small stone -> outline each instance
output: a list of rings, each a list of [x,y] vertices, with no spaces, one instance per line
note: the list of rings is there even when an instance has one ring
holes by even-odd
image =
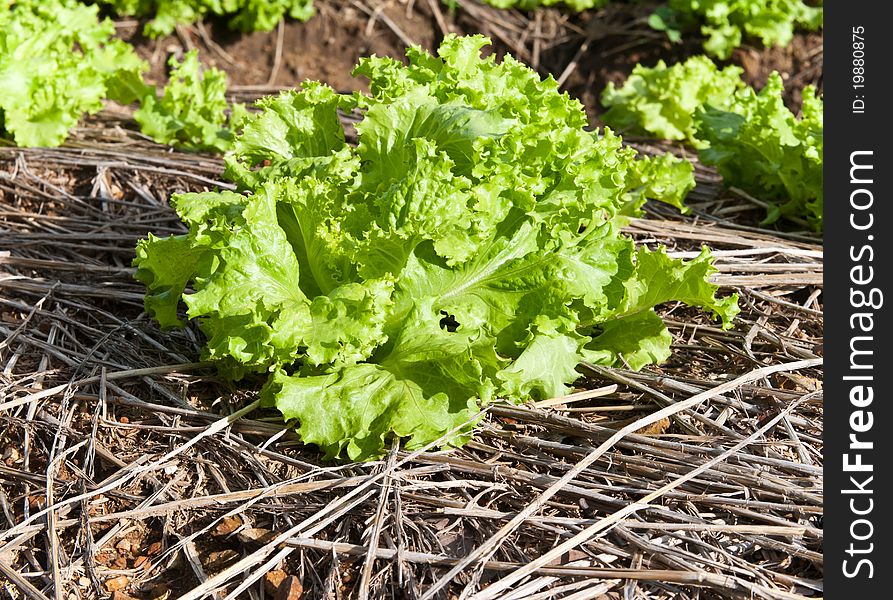
[[[217,536],[227,536],[243,525],[242,520],[236,516],[230,516],[225,518],[213,528],[212,535]]]
[[[203,562],[203,566],[210,571],[221,570],[224,568],[237,561],[239,557],[239,553],[231,549],[225,549],[220,551],[216,551],[209,553]]]
[[[275,533],[268,529],[260,528],[247,528],[238,532],[236,536],[238,540],[244,543],[265,544],[271,541],[276,537]]]
[[[105,581],[104,585],[106,589],[110,592],[114,592],[125,589],[129,584],[129,578],[123,575],[121,575]]]
[[[267,594],[274,596],[282,583],[288,576],[285,571],[278,569],[274,569],[266,573],[264,577],[264,587]]]
[[[148,565],[146,564],[148,560],[148,556],[140,556],[135,559],[135,560],[133,564],[133,568],[139,568],[145,565],[148,570]]]
[[[126,539],[122,539],[116,543],[115,548],[119,550],[122,553],[129,553],[131,550],[131,544],[129,540]]]
[[[21,460],[21,454],[18,450],[14,445],[10,445],[5,448],[3,453],[2,460],[9,466],[13,465]]]
[[[149,556],[154,556],[158,554],[162,551],[162,543],[159,541],[153,543],[148,546],[146,553]]]
[[[662,419],[639,429],[634,432],[640,435],[661,435],[667,431],[671,424],[670,419],[666,417]]]
[[[303,587],[298,577],[292,575],[287,577],[279,586],[274,600],[300,600],[303,594]]]

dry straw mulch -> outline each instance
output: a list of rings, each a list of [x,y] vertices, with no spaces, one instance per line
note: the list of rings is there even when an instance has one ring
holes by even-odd
[[[12,598],[215,598],[451,598],[498,599],[673,598],[802,598],[822,595],[821,241],[807,234],[760,230],[760,201],[719,187],[715,174],[700,167],[691,216],[656,206],[627,228],[642,244],[664,243],[679,256],[694,255],[703,242],[715,249],[723,293],[739,291],[743,310],[734,330],[722,331],[699,311],[668,305],[662,311],[676,339],[670,362],[638,372],[581,365],[577,392],[565,398],[521,406],[491,405],[470,443],[460,450],[407,453],[395,446],[384,460],[363,464],[328,464],[284,427],[277,412],[256,408],[258,384],[222,382],[211,365],[200,363],[201,336],[195,328],[162,332],[142,310],[142,286],[130,278],[134,243],[142,236],[182,231],[167,202],[170,192],[222,187],[220,160],[161,150],[107,117],[94,120],[64,148],[50,150],[0,149],[0,567],[3,595]]]

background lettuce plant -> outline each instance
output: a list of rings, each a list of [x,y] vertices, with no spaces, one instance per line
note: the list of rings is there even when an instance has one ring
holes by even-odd
[[[602,116],[603,122],[626,131],[649,134],[659,138],[688,141],[699,150],[699,157],[704,164],[715,166],[727,184],[737,186],[771,204],[764,223],[773,223],[781,217],[805,221],[817,232],[823,229],[823,101],[812,85],[804,89],[800,117],[786,107],[783,100],[783,83],[778,73],[773,73],[763,89],[757,92],[740,79],[741,69],[733,66],[720,69],[707,57],[697,56],[668,67],[661,61],[653,68],[637,66],[621,88],[609,84],[602,94],[602,102],[608,109]]]
[[[620,89],[610,82],[601,94],[601,102],[608,110],[600,116],[603,122],[624,132],[648,134],[658,138],[674,140],[687,140],[696,146],[700,145],[695,136],[695,113],[707,104],[721,109],[730,105],[736,92],[746,87],[741,78],[743,70],[736,66],[728,66],[720,69],[707,56],[694,56],[683,62],[668,66],[661,60],[652,68],[637,64]]]
[[[329,456],[362,459],[379,456],[389,436],[405,437],[407,448],[417,448],[472,419],[481,405],[499,398],[516,401],[566,394],[581,360],[637,368],[668,358],[672,338],[653,307],[675,300],[713,311],[727,327],[738,309],[736,296],[717,299],[708,252],[688,262],[669,258],[663,249],[638,248],[620,230],[622,215],[640,196],[666,189],[671,197],[690,185],[691,172],[672,161],[641,159],[614,134],[589,131],[581,104],[508,55],[501,63],[479,56],[486,38],[447,36],[436,57],[416,47],[407,50],[408,66],[391,58],[363,58],[354,73],[369,78],[371,94],[341,95],[318,82],[259,101],[261,112],[248,118],[227,159],[227,172],[243,191],[175,195],[171,202],[190,230],[185,235],[147,238],[137,245],[136,277],[147,285],[146,307],[163,326],[183,325],[178,309],[181,300],[207,337],[205,354],[233,378],[251,372],[270,373],[262,397],[295,423],[302,440],[321,447]],[[357,146],[347,144],[338,111],[360,110]],[[465,439],[467,428],[447,441],[457,445]],[[654,172],[669,165],[666,177]]]
[[[148,89],[140,76],[147,66],[124,41],[113,39],[114,25],[109,19],[98,20],[96,6],[87,6],[71,0],[0,0],[0,129],[20,146],[59,146],[85,113],[94,114],[103,107],[103,99],[108,98],[127,104],[143,97]]]
[[[796,29],[812,31],[820,29],[823,24],[823,9],[820,1],[817,6],[802,0],[671,0],[658,8],[649,19],[649,24],[655,29],[666,32],[671,40],[677,42],[688,32],[699,32],[705,36],[704,48],[707,53],[721,59],[727,59],[735,48],[740,47],[746,38],[757,38],[766,46],[784,46],[791,42]],[[531,10],[546,6],[563,6],[576,12],[606,6],[611,0],[482,0],[487,4],[499,8],[516,8],[522,10]]]
[[[704,164],[715,166],[727,184],[739,187],[763,200],[768,200],[771,205],[764,223],[772,223],[781,217],[803,219],[817,232],[823,230],[823,101],[813,86],[804,88],[800,119],[796,117],[782,101],[783,83],[779,73],[773,73],[760,93],[748,87],[738,92],[724,110],[707,105],[700,109],[696,117],[696,137],[706,145],[698,155]]]
[[[171,67],[170,79],[159,99],[153,88],[142,100],[140,107],[134,114],[134,118],[140,126],[141,131],[156,141],[185,150],[223,153],[231,148],[234,138],[233,130],[238,127],[247,114],[242,104],[228,102],[225,97],[227,78],[224,72],[214,68],[201,69],[196,50],[187,53],[180,63],[172,56],[169,63]]]
[[[814,31],[823,26],[823,9],[820,1],[818,6],[813,6],[802,0],[669,0],[667,5],[658,9],[648,21],[653,28],[667,32],[671,40],[678,41],[684,31],[699,30],[706,37],[704,48],[707,53],[720,59],[727,59],[735,48],[740,47],[745,37],[760,39],[765,46],[785,46],[792,41],[795,29]]]

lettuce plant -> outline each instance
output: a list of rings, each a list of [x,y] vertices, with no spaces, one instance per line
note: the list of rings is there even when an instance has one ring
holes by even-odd
[[[110,6],[119,14],[135,16],[150,16],[154,18],[145,26],[145,33],[154,38],[170,34],[178,24],[189,24],[201,19],[208,15],[226,16],[231,28],[243,31],[268,31],[273,29],[286,15],[297,20],[305,21],[314,15],[313,0],[103,0],[99,1]]]
[[[748,87],[736,93],[724,110],[706,105],[696,115],[696,136],[707,146],[698,154],[704,164],[715,166],[728,184],[737,186],[773,204],[764,223],[772,223],[780,217],[804,217],[816,232],[823,230],[823,102],[812,85],[803,90],[802,116],[798,119],[783,103],[783,83],[779,73],[773,73],[764,88],[758,93]]]
[[[97,6],[85,6],[70,0],[0,0],[0,128],[20,146],[57,146],[67,138],[69,132],[85,113],[95,113],[100,110],[106,97],[125,103],[130,103],[142,97],[147,90],[140,73],[147,67],[125,42],[113,39],[114,25],[110,20],[97,20]]]
[[[812,85],[805,88],[803,94],[802,117],[798,118],[783,104],[783,82],[777,73],[773,73],[764,89],[757,93],[740,79],[741,69],[733,66],[720,69],[707,57],[698,56],[668,67],[661,61],[653,68],[638,66],[620,89],[609,84],[603,92],[602,101],[608,109],[602,116],[603,122],[626,131],[639,132],[667,139],[686,140],[699,149],[699,157],[704,164],[715,166],[728,184],[739,187],[771,203],[765,223],[773,223],[781,217],[806,220],[815,231],[822,231],[823,199],[823,102]]]
[[[154,90],[143,98],[140,108],[133,114],[142,131],[156,141],[186,150],[224,153],[231,148],[234,137],[233,131],[247,114],[243,105],[228,103],[225,97],[227,80],[225,72],[212,68],[201,70],[198,59],[197,51],[192,50],[185,55],[179,64],[173,56],[170,60],[171,72],[169,82],[158,99]]]
[[[667,5],[658,9],[652,16],[649,22],[656,29],[666,31],[672,40],[679,41],[681,32],[699,28],[705,37],[704,48],[709,54],[721,59],[727,59],[735,48],[740,46],[745,36],[760,39],[765,46],[785,46],[792,40],[795,29],[819,30],[823,23],[823,7],[811,6],[802,0],[669,0]]]
[[[736,296],[717,298],[708,278],[714,271],[707,251],[689,262],[669,258],[663,249],[638,248],[620,231],[623,215],[649,194],[667,192],[670,201],[690,185],[691,171],[668,159],[640,159],[613,134],[588,131],[582,105],[508,55],[502,62],[479,56],[486,38],[446,36],[436,57],[416,47],[407,50],[408,66],[392,58],[363,58],[354,73],[369,78],[371,93],[344,96],[317,82],[257,102],[261,112],[248,118],[227,159],[227,174],[243,191],[175,195],[171,202],[190,230],[183,235],[142,240],[137,246],[136,277],[147,285],[146,308],[164,326],[181,326],[180,301],[208,338],[204,354],[232,378],[251,372],[270,374],[261,397],[295,424],[304,442],[320,446],[329,456],[363,460],[380,454],[389,436],[405,437],[407,448],[418,448],[471,420],[482,405],[499,398],[514,402],[563,395],[578,376],[575,368],[581,360],[636,368],[668,358],[672,338],[653,307],[664,302],[679,301],[713,311],[727,327],[738,309]],[[337,111],[360,111],[356,146],[348,145]],[[467,427],[446,443],[463,443]]]

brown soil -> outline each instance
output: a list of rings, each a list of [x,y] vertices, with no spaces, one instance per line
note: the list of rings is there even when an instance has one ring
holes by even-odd
[[[279,31],[240,33],[229,30],[223,21],[212,19],[199,26],[181,26],[176,34],[155,41],[141,35],[142,24],[132,21],[119,29],[120,36],[134,44],[139,54],[150,62],[150,70],[147,78],[157,84],[166,81],[166,63],[171,55],[179,56],[188,49],[198,48],[203,63],[226,71],[233,87],[258,87],[281,88],[294,87],[308,79],[322,81],[341,91],[362,89],[362,81],[351,77],[351,72],[360,57],[372,55],[402,57],[406,45],[383,18],[397,26],[407,40],[427,48],[433,47],[435,37],[431,19],[419,11],[409,12],[398,2],[380,2],[381,16],[373,19],[357,6],[366,6],[346,1],[333,0],[318,2],[318,14],[306,23],[290,21],[282,23],[281,59],[277,68],[276,61]]]

